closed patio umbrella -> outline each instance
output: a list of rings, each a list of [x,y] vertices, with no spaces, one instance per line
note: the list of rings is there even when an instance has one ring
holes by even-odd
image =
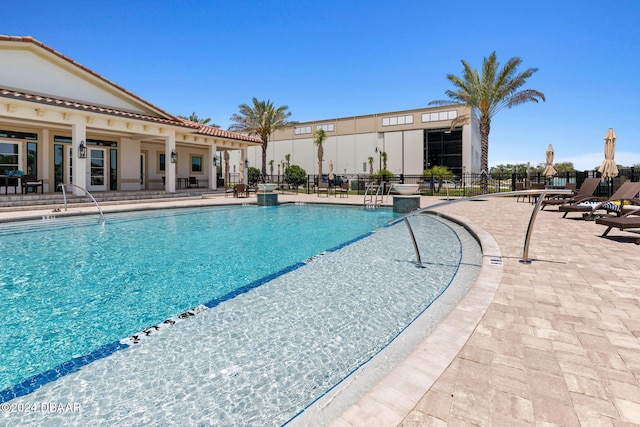
[[[549,145],[546,152],[546,166],[543,171],[542,174],[548,178],[551,178],[557,174],[557,172],[553,166],[554,153],[554,149],[550,143]]]
[[[333,169],[333,165],[332,160],[330,160],[329,165],[329,174],[328,176],[329,180],[333,180],[334,178]]]
[[[612,178],[618,176],[619,172],[616,164],[614,160],[615,146],[615,142],[616,136],[612,128],[609,128],[604,138],[605,142],[605,148],[604,152],[605,158],[598,170],[604,178]]]

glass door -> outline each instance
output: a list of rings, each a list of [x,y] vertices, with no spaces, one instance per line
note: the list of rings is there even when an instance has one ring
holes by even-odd
[[[102,148],[89,148],[90,168],[90,182],[89,180],[88,190],[93,191],[106,191],[107,187],[106,174],[107,170],[106,166],[106,150]]]

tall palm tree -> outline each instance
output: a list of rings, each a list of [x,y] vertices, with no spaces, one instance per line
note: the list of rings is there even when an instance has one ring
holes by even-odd
[[[324,151],[323,148],[323,144],[326,139],[326,132],[322,129],[318,129],[315,133],[314,138],[314,142],[317,146],[318,168],[318,173],[319,181],[317,182],[322,182],[322,164]]]
[[[272,132],[278,129],[284,128],[294,124],[286,120],[291,116],[287,106],[274,107],[273,102],[269,100],[265,101],[258,101],[255,97],[252,99],[253,107],[243,103],[239,107],[239,113],[233,114],[230,119],[233,123],[228,130],[259,137],[262,141],[262,177],[266,176],[267,152],[268,140]]]
[[[177,117],[191,121],[196,123],[203,124],[207,125],[211,120],[211,118],[199,118],[197,114],[193,111],[190,116],[186,116],[178,115]],[[209,124],[208,126],[219,128],[220,126],[216,124]]]
[[[456,90],[448,90],[444,93],[449,97],[449,100],[432,101],[429,105],[440,105],[463,104],[469,107],[479,120],[479,128],[481,139],[481,192],[485,194],[488,190],[487,180],[488,172],[488,151],[490,127],[492,118],[502,109],[509,108],[531,101],[536,103],[540,100],[545,101],[544,93],[531,89],[519,90],[538,69],[534,68],[529,68],[519,74],[517,70],[522,62],[522,58],[516,57],[509,59],[502,69],[498,69],[499,65],[495,51],[483,59],[482,75],[465,61],[461,61],[464,68],[462,78],[451,74],[446,77],[454,86]],[[453,121],[452,127],[463,123],[469,118],[462,116]]]

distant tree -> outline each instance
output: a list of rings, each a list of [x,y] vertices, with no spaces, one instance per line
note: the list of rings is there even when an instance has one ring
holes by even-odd
[[[248,180],[248,184],[252,186],[257,184],[260,180],[260,170],[254,167],[249,167],[248,169],[248,173],[247,178]]]
[[[371,176],[373,173],[373,164],[374,158],[372,157],[368,157],[369,168],[370,174]]]
[[[554,167],[558,173],[565,172],[571,172],[576,171],[572,162],[561,162],[563,163],[558,163],[554,164]]]
[[[197,114],[193,111],[190,116],[186,116],[178,115],[177,117],[188,120],[193,122],[202,124],[210,126],[210,127],[219,128],[220,126],[216,124],[208,124],[211,120],[211,118],[199,118]]]
[[[318,167],[318,175],[322,180],[322,168],[323,156],[324,152],[323,145],[326,139],[326,132],[322,129],[317,129],[314,134],[313,140],[315,145],[316,143],[317,147]]]
[[[294,122],[289,122],[288,119],[291,115],[286,106],[275,107],[272,101],[258,101],[255,97],[251,100],[253,105],[243,104],[239,105],[239,113],[233,114],[230,119],[233,123],[229,128],[229,130],[247,134],[251,136],[258,136],[262,141],[262,166],[261,171],[263,176],[266,176],[267,152],[268,142],[270,135],[275,131],[289,126]]]
[[[274,160],[272,159],[273,160],[269,160],[270,172],[270,177],[272,180],[274,169]]]
[[[428,169],[423,171],[423,174],[427,180],[428,179],[432,180],[436,179],[438,180],[437,185],[436,191],[440,192],[444,180],[453,178],[453,173],[448,167],[439,165],[435,165]]]
[[[383,151],[384,152],[381,152],[382,168],[386,170],[387,168],[387,164],[388,156],[387,152]]]
[[[532,101],[536,103],[540,100],[545,101],[544,93],[531,89],[519,90],[538,69],[530,68],[521,73],[515,74],[523,59],[516,57],[509,59],[503,68],[498,70],[499,65],[495,51],[483,60],[482,75],[465,61],[461,61],[464,68],[462,78],[451,74],[447,75],[447,79],[453,84],[456,90],[447,90],[445,93],[450,100],[439,100],[430,102],[431,105],[440,105],[463,104],[471,108],[474,114],[478,117],[481,142],[481,169],[482,173],[480,187],[482,193],[488,192],[487,176],[488,172],[488,153],[490,128],[492,119],[499,111]],[[463,123],[469,118],[461,116],[452,121],[452,127]]]
[[[289,167],[290,166],[291,154],[287,154],[283,157],[285,157],[286,165],[286,167]]]
[[[285,174],[284,181],[294,188],[296,188],[305,183],[307,179],[306,171],[297,165],[290,165],[285,170]]]

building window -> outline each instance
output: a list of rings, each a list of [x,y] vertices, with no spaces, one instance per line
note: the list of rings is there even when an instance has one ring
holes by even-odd
[[[163,172],[164,170],[165,172],[165,166],[166,158],[165,153],[159,153],[159,159],[158,163],[159,167],[159,171]]]
[[[325,131],[326,132],[333,132],[334,130],[334,124],[332,123],[330,124],[318,125],[316,126],[316,130],[320,130],[321,129]]]
[[[202,172],[203,157],[201,156],[191,156],[191,172]]]
[[[382,126],[393,126],[400,125],[413,124],[413,115],[401,115],[403,116],[398,116],[386,117],[382,118]]]
[[[311,134],[311,126],[301,126],[295,128],[295,134],[298,135],[307,134]]]
[[[34,175],[37,177],[38,173],[37,166],[37,158],[38,160],[37,151],[37,143],[31,142],[27,142],[27,174]]]
[[[0,138],[13,139],[33,140],[33,141],[37,140],[37,134],[35,133],[29,133],[12,131],[4,130],[0,130]]]
[[[109,164],[109,184],[110,190],[115,191],[118,189],[117,186],[117,149],[110,149],[109,152],[110,159]]]
[[[0,143],[0,172],[4,173],[7,170],[15,170],[19,169],[18,152],[18,144],[12,143]]]
[[[457,118],[457,110],[446,111],[429,113],[422,113],[422,122],[428,122],[439,121],[452,120]]]

